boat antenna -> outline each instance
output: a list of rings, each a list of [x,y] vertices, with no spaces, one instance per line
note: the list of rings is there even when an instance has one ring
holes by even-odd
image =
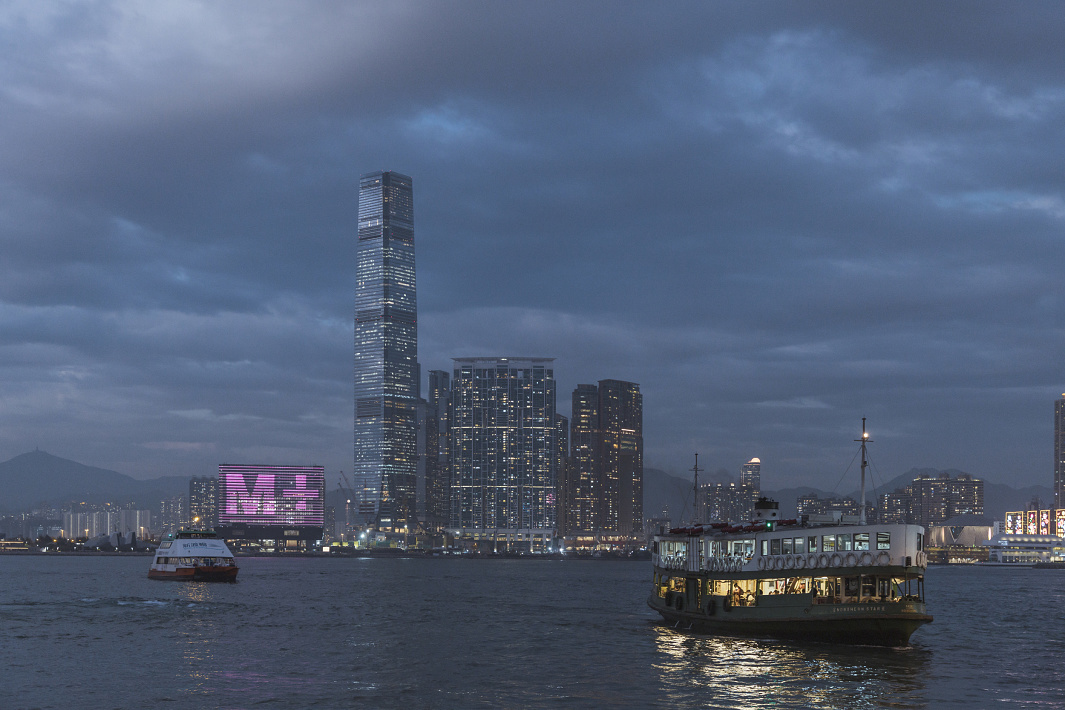
[[[698,466],[698,453],[695,453],[695,464],[692,469],[694,476],[693,494],[694,500],[694,507],[692,520],[693,524],[700,522],[701,513],[699,509],[699,491],[698,474],[701,469]]]
[[[866,446],[867,442],[872,441],[866,431],[866,418],[862,417],[862,436],[860,440],[854,440],[860,442],[861,459],[861,479],[859,509],[859,525],[866,525],[865,475],[868,464]]]

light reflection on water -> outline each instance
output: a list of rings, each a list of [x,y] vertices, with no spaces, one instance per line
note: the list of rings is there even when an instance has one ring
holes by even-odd
[[[931,658],[929,651],[915,648],[848,647],[839,645],[696,635],[658,624],[655,637],[659,660],[655,664],[666,695],[676,707],[693,707],[709,702],[710,707],[759,708],[769,705],[792,708],[852,708],[873,707],[924,708],[925,679]]]

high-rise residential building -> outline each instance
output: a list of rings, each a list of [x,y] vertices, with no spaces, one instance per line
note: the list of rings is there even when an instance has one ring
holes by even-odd
[[[417,475],[417,402],[420,394],[419,367],[417,360],[417,318],[412,178],[396,172],[377,172],[364,175],[360,181],[357,252],[354,379],[355,385],[354,482],[358,523],[386,530],[408,530],[416,517]]]
[[[598,409],[598,386],[589,384],[579,384],[572,393],[570,428],[570,453],[571,463],[566,482],[566,518],[564,528],[565,532],[578,531],[592,531],[598,523],[598,502],[601,497],[599,471],[597,463]]]
[[[213,530],[218,526],[218,481],[217,477],[210,476],[191,478],[189,484],[189,494],[188,498],[189,508],[187,519],[192,527],[196,529]]]
[[[638,384],[616,380],[600,380],[598,386],[599,393],[598,422],[598,464],[601,468],[602,496],[599,506],[599,529],[629,535],[641,535],[643,528],[643,474],[642,397]]]
[[[1054,508],[1059,509],[1065,508],[1065,393],[1057,400],[1055,404],[1054,431]]]
[[[567,488],[567,531],[598,531],[640,536],[643,530],[643,480],[642,397],[638,384],[616,380],[602,380],[596,385],[578,385],[572,396],[570,448],[572,463],[572,475]]]
[[[752,520],[754,508],[750,484],[731,482],[712,482],[701,486],[700,499],[700,504],[703,509],[696,519],[700,521],[711,522],[746,522]]]
[[[896,489],[892,492],[882,494],[879,500],[881,513],[880,518],[880,523],[897,523],[904,524],[912,522],[912,490],[908,487]]]
[[[160,504],[159,532],[161,536],[175,533],[187,524],[186,512],[186,497],[182,495],[163,500]]]
[[[753,458],[741,467],[740,478],[740,483],[749,486],[752,492],[752,513],[753,511],[753,504],[760,496],[760,475],[761,463],[759,458]]]
[[[564,535],[567,531],[569,503],[569,487],[572,474],[569,451],[569,419],[561,414],[556,413],[555,418],[556,440],[556,448],[557,452],[555,465],[556,475],[556,522],[558,533]]]
[[[448,410],[450,399],[450,374],[441,370],[431,370],[428,374],[428,394],[424,425],[425,433],[425,522],[430,529],[439,529],[447,525],[450,514],[450,472],[448,448]]]
[[[455,358],[451,394],[450,439],[451,465],[451,528],[494,530],[554,530],[556,523],[556,490],[558,449],[556,423],[556,393],[552,358]]]
[[[914,523],[927,527],[931,525],[940,524],[957,515],[968,514],[983,515],[983,481],[966,474],[960,474],[955,478],[944,472],[935,477],[923,475],[917,477],[910,486],[911,496],[911,518]]]

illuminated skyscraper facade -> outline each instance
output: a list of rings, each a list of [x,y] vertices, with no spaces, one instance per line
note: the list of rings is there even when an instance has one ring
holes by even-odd
[[[552,358],[455,358],[453,372],[449,427],[451,470],[451,526],[455,528],[491,530],[510,529],[554,529],[556,522],[556,487],[559,450],[557,441],[556,394]]]
[[[1054,433],[1054,493],[1055,509],[1065,508],[1065,393],[1061,399],[1057,400],[1055,404]]]
[[[191,477],[189,485],[189,510],[188,519],[192,527],[196,529],[213,530],[218,526],[218,478],[213,476]]]
[[[602,380],[596,385],[578,385],[572,396],[570,449],[572,462],[571,483],[567,488],[567,531],[592,531],[636,535],[642,533],[643,523],[642,396],[638,384],[614,380]]]
[[[406,530],[415,520],[417,487],[417,403],[420,392],[417,352],[417,322],[412,179],[396,172],[376,172],[362,176],[360,182],[357,250],[354,379],[355,386],[354,475],[357,523],[387,530]]]
[[[599,529],[627,535],[642,534],[643,522],[642,397],[638,384],[615,380],[601,380],[598,384],[598,464],[601,470],[602,496],[599,502]]]
[[[740,479],[740,483],[749,486],[752,492],[752,513],[753,511],[753,503],[757,501],[760,495],[760,472],[761,464],[759,458],[753,458],[741,467]]]

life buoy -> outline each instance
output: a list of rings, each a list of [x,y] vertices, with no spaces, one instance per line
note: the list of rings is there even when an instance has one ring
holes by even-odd
[[[678,594],[675,599],[675,607],[677,611],[684,611],[684,597]]]
[[[843,560],[842,556],[838,553],[833,553],[830,559],[830,563],[832,567],[838,567],[842,565]]]
[[[802,555],[798,555],[795,559],[795,567],[798,569],[805,569],[807,565],[807,561],[806,557]]]
[[[779,570],[781,562],[780,558],[774,556],[771,561],[773,571],[774,570]]]
[[[710,597],[704,605],[704,613],[709,616],[715,615],[716,610],[716,605],[714,597]]]
[[[845,562],[847,567],[852,567],[856,565],[857,559],[856,555],[852,552],[848,552],[845,557]]]
[[[926,567],[927,563],[927,557],[925,551],[918,551],[917,556],[916,562],[918,567]]]
[[[821,553],[818,558],[818,567],[828,567],[830,560],[829,556],[825,553]]]
[[[873,555],[867,551],[862,553],[860,557],[860,561],[861,565],[865,566],[869,566],[873,564]]]
[[[795,562],[794,558],[790,555],[789,555],[784,558],[783,563],[783,567],[786,569],[793,569],[795,566]]]
[[[756,565],[759,571],[765,570],[767,561],[764,557],[759,557]]]
[[[813,568],[817,568],[818,564],[818,555],[815,553],[810,553],[807,558],[808,567]]]
[[[727,595],[723,598],[722,607],[724,611],[731,611],[732,606],[733,604],[731,595]]]
[[[877,564],[881,566],[887,566],[890,562],[890,556],[888,552],[883,551],[878,554],[877,559]]]

